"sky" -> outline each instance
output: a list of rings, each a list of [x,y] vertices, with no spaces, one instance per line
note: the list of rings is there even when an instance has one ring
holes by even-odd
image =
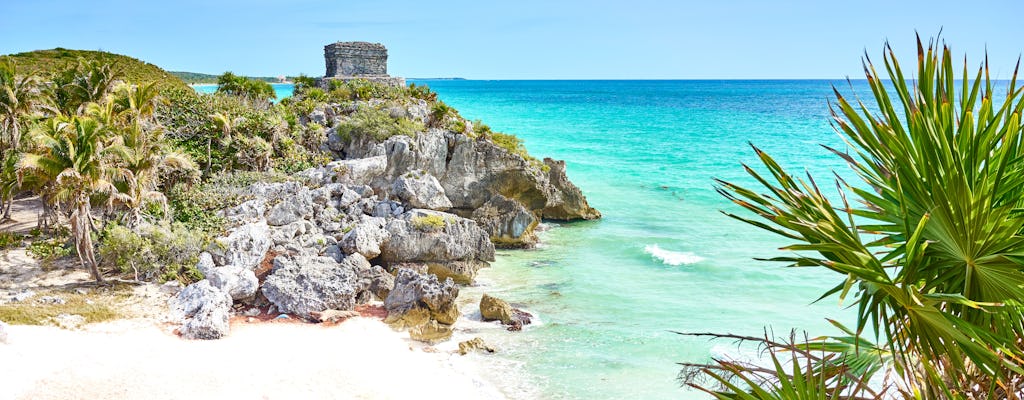
[[[967,54],[973,69],[988,51],[994,77],[1008,77],[1024,47],[1024,2],[1004,0],[966,2],[885,0],[841,1],[730,0],[680,1],[663,0],[595,1],[520,0],[516,1],[351,1],[343,0],[249,1],[191,0],[162,1],[0,0],[0,55],[55,47],[108,51],[132,56],[171,70],[220,74],[225,71],[251,76],[307,75],[320,76],[324,74],[323,46],[336,41],[375,41],[388,46],[390,75],[410,77],[461,77],[471,79],[800,79],[862,77],[861,58],[865,53],[879,61],[883,44],[888,40],[902,58],[913,60],[916,31],[926,39],[942,31],[942,37],[960,56]]]

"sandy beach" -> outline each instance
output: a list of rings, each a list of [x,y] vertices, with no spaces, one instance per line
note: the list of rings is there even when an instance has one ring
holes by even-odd
[[[215,341],[187,341],[174,336],[170,327],[145,320],[124,320],[91,325],[80,332],[42,326],[10,326],[8,344],[0,344],[0,399],[397,399],[415,398],[482,399],[504,398],[499,392],[473,373],[475,362],[469,358],[446,352],[427,352],[375,318],[355,317],[335,326],[324,326],[301,323],[236,323],[229,337]]]

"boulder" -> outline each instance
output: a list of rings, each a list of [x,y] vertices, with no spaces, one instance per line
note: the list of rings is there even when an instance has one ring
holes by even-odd
[[[471,352],[480,351],[478,352],[494,353],[496,350],[488,345],[486,343],[481,337],[476,337],[470,340],[461,342],[458,345],[459,350],[458,351],[460,355],[465,355]]]
[[[443,188],[435,177],[422,170],[413,170],[400,175],[394,182],[391,187],[392,193],[400,199],[415,208],[420,208],[444,211],[452,207],[452,203],[446,196]]]
[[[269,210],[266,216],[267,224],[274,226],[278,226],[287,225],[305,219],[311,218],[313,213],[312,202],[313,204],[312,196],[308,191],[304,191],[305,195],[297,195],[291,199],[284,199]]]
[[[233,265],[248,269],[255,269],[263,259],[272,244],[268,225],[264,221],[247,224],[233,230],[227,237],[217,239],[209,246],[208,250],[217,265]]]
[[[395,283],[395,277],[380,266],[373,266],[367,270],[360,271],[360,279],[368,280],[368,291],[378,299],[382,301],[387,298]]]
[[[244,268],[232,265],[215,268],[209,273],[205,274],[211,285],[229,294],[233,300],[239,300],[251,298],[255,295],[259,285],[254,270]]]
[[[386,171],[388,161],[386,156],[367,157],[367,158],[335,161],[328,164],[332,169],[336,175],[336,182],[340,183],[361,185],[370,184],[376,178],[382,175]]]
[[[232,300],[229,294],[212,286],[208,280],[204,279],[188,286],[175,297],[171,299],[171,315],[182,322],[179,332],[182,337],[189,339],[218,339],[228,334],[230,327],[229,322]]]
[[[369,259],[376,258],[381,252],[381,244],[390,237],[390,233],[385,229],[386,221],[384,218],[374,217],[366,217],[352,228],[352,230],[345,234],[340,242],[340,246],[343,251],[348,254],[358,253]]]
[[[381,260],[385,262],[436,262],[459,261],[494,261],[494,247],[486,233],[478,227],[474,221],[438,211],[415,209],[405,213],[400,217],[389,222],[386,227],[390,237],[381,244]]]
[[[518,331],[522,329],[522,326],[530,324],[533,316],[527,312],[514,308],[503,300],[484,294],[481,299],[479,306],[482,319],[485,321],[499,321],[503,324],[508,326],[508,331]]]
[[[5,323],[1,321],[0,322],[0,344],[7,344],[9,339],[8,330],[9,332],[9,326]]]
[[[200,271],[204,276],[212,272],[216,265],[214,262],[212,255],[208,252],[205,251],[200,253],[198,261],[196,265],[196,269]]]
[[[255,222],[262,218],[266,210],[266,204],[263,198],[256,198],[242,203],[237,206],[225,209],[224,212],[225,217],[230,221],[241,224]]]
[[[520,203],[498,194],[472,212],[471,218],[485,231],[490,235],[491,240],[497,247],[508,248],[515,248],[530,247],[537,243],[537,238],[533,231],[540,221],[533,213]]]
[[[312,318],[311,312],[318,312],[330,309],[343,310],[351,310],[356,304],[356,296],[367,288],[362,286],[356,272],[359,269],[369,269],[369,263],[361,255],[355,254],[346,258],[340,263],[329,257],[311,257],[303,256],[297,257],[281,256],[274,258],[274,270],[266,279],[261,289],[264,296],[282,312],[294,314],[307,319]]]
[[[460,290],[450,278],[441,283],[435,275],[423,275],[404,268],[399,270],[395,280],[395,284],[385,300],[384,305],[389,314],[384,321],[397,328],[407,328],[413,339],[431,342],[447,339],[451,336],[452,327],[459,315],[455,300]]]

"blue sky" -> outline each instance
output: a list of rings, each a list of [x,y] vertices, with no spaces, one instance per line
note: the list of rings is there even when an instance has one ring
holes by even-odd
[[[218,73],[228,70],[247,75],[324,74],[323,45],[340,40],[383,42],[389,49],[391,74],[409,77],[464,77],[474,79],[664,79],[817,78],[861,77],[860,58],[865,49],[876,59],[887,38],[905,56],[913,55],[915,30],[928,37],[943,29],[943,37],[960,54],[967,53],[974,64],[988,48],[993,74],[1006,78],[1024,47],[1024,24],[1020,23],[1024,2],[1003,0],[974,2],[930,1],[753,1],[711,0],[699,2],[661,0],[599,1],[315,1],[162,1],[0,0],[0,54],[59,47],[110,51],[130,55],[172,70]]]

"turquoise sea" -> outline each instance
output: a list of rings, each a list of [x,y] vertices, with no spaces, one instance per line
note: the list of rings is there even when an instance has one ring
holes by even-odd
[[[679,387],[676,362],[706,362],[713,356],[756,357],[756,350],[729,342],[683,337],[670,331],[732,333],[759,336],[767,330],[786,337],[792,329],[815,335],[837,333],[824,318],[850,322],[853,314],[832,297],[812,306],[811,301],[842,280],[836,274],[821,270],[784,268],[752,258],[778,256],[786,241],[724,216],[720,211],[743,212],[715,192],[712,177],[753,185],[740,163],[759,165],[748,143],[762,147],[795,173],[811,172],[827,190],[832,171],[849,176],[847,166],[818,145],[846,148],[829,124],[828,101],[833,83],[844,92],[871,93],[862,82],[826,81],[460,81],[415,81],[429,86],[466,118],[482,120],[496,130],[520,136],[532,155],[567,160],[569,176],[604,215],[602,220],[563,224],[549,223],[537,250],[500,251],[492,268],[483,270],[476,286],[463,289],[460,299],[465,317],[456,340],[480,336],[500,350],[494,355],[477,355],[487,377],[511,398],[596,399],[684,399],[708,397]],[[486,291],[535,314],[539,322],[520,332],[507,332],[494,324],[480,322],[476,304]]]
[[[815,335],[835,332],[824,318],[852,321],[852,311],[840,307],[836,298],[808,304],[842,280],[829,271],[786,268],[752,258],[777,256],[785,241],[724,216],[719,210],[742,212],[715,192],[712,177],[753,185],[740,163],[758,164],[748,142],[763,148],[796,174],[808,170],[824,184],[834,170],[848,176],[848,167],[818,144],[846,148],[831,127],[827,103],[833,84],[849,94],[849,83],[842,81],[425,81],[442,99],[470,119],[481,119],[494,129],[522,137],[531,154],[567,160],[569,177],[583,190],[592,205],[604,214],[603,220],[552,225],[542,236],[543,246],[530,251],[501,251],[492,268],[482,271],[479,285],[463,291],[464,312],[471,311],[484,291],[535,312],[542,324],[512,334],[482,323],[465,336],[479,335],[500,349],[499,355],[487,358],[491,375],[511,397],[579,399],[669,399],[708,398],[703,394],[678,388],[676,362],[708,361],[712,355],[756,357],[756,349],[739,348],[732,342],[683,337],[669,331],[710,332],[763,335],[767,328],[784,337],[794,328]],[[854,82],[855,93],[870,94],[865,84]]]

